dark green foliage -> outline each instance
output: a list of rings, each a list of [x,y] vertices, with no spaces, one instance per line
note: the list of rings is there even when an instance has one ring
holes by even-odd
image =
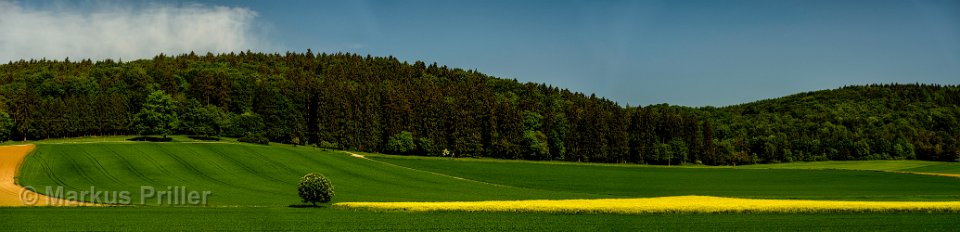
[[[251,133],[275,142],[310,144],[327,143],[339,149],[429,155],[447,149],[452,156],[623,163],[681,164],[699,161],[711,165],[724,165],[822,160],[913,159],[956,161],[960,156],[960,87],[913,84],[856,86],[800,94],[734,106],[693,108],[662,104],[639,107],[624,107],[607,99],[546,85],[494,78],[478,72],[416,61],[408,64],[393,57],[360,56],[355,54],[269,54],[242,52],[238,54],[158,56],[152,59],[127,62],[81,60],[77,62],[41,60],[21,61],[0,65],[0,96],[13,123],[11,138],[22,139],[137,133],[162,134],[176,133],[215,136],[243,137]],[[148,114],[139,114],[150,103],[153,90],[165,92],[174,101],[173,114],[183,125],[158,127],[138,127]],[[411,132],[414,146],[387,148],[392,137],[404,131]],[[429,139],[432,149],[420,148],[419,139]]]
[[[325,176],[315,173],[308,173],[300,179],[298,186],[298,193],[304,203],[312,203],[314,206],[318,203],[325,203],[331,201],[335,194],[333,185],[330,182]]]
[[[725,154],[757,154],[754,162],[767,163],[798,161],[837,160],[906,159],[956,161],[960,153],[960,128],[957,124],[960,119],[960,87],[955,86],[890,84],[886,85],[852,86],[838,89],[804,93],[773,99],[722,108],[709,108],[701,110],[715,127],[714,139],[731,145]],[[710,164],[730,164],[733,162],[719,160]]]
[[[412,133],[408,131],[403,131],[390,137],[387,142],[385,151],[394,154],[408,154],[411,152],[415,151],[417,147],[414,141]]]
[[[336,143],[332,143],[327,141],[319,141],[321,142],[317,143],[317,147],[327,149],[340,149],[340,145]]]
[[[176,129],[179,123],[177,114],[174,109],[175,103],[172,97],[160,90],[152,91],[147,98],[139,112],[134,116],[133,121],[134,127],[137,132],[142,135],[162,135],[164,138]]]
[[[236,141],[242,142],[258,144],[266,145],[269,144],[269,140],[265,137],[263,135],[251,132],[247,132]]]
[[[200,106],[199,102],[195,100],[190,100],[184,111],[180,116],[180,130],[191,135],[199,135],[205,137],[215,137],[219,136],[223,133],[224,129],[229,127],[231,122],[231,116],[218,107],[212,105]]]
[[[524,132],[524,138],[523,140],[525,159],[536,160],[551,160],[550,152],[546,135],[539,131],[534,131],[528,130]]]
[[[258,114],[250,112],[246,112],[235,116],[232,120],[232,127],[229,133],[229,135],[236,137],[247,136],[245,135],[254,134],[259,135],[264,133],[266,127],[264,123],[262,118]]]
[[[14,127],[13,121],[6,112],[4,112],[0,111],[0,142],[6,141],[10,139],[11,139],[12,131],[11,131]]]
[[[441,154],[437,151],[433,141],[431,139],[427,138],[418,138],[416,141],[417,151],[418,153],[430,156],[436,156]]]
[[[169,142],[173,140],[173,138],[167,137],[157,137],[143,136],[139,136],[141,137],[136,137],[128,139],[126,140],[131,141],[137,141],[156,142]]]
[[[219,141],[222,139],[217,137],[201,136],[188,136],[188,138],[197,140],[210,141]]]

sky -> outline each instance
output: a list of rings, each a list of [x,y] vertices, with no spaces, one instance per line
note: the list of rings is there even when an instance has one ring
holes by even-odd
[[[139,59],[164,54],[246,51],[269,52],[345,52],[395,57],[412,63],[417,60],[466,69],[474,69],[493,76],[547,84],[608,98],[622,105],[644,105],[664,103],[689,106],[726,106],[810,91],[873,83],[921,83],[960,84],[960,1],[905,0],[703,1],[490,1],[486,0],[326,1],[8,1],[0,0],[0,62],[23,59]]]

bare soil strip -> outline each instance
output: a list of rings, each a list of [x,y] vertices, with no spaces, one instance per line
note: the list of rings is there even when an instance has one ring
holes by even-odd
[[[365,156],[353,153],[347,152],[349,154],[353,157],[358,158],[366,159]]]
[[[21,165],[25,158],[36,146],[32,144],[25,144],[27,145],[0,146],[0,206],[95,206],[96,204],[83,202],[69,201],[61,199],[51,198],[27,189],[21,186],[16,183],[16,178]]]
[[[921,172],[901,171],[889,171],[894,173],[909,174],[925,175],[936,176],[940,176],[949,177],[960,178],[960,174],[940,173]]]

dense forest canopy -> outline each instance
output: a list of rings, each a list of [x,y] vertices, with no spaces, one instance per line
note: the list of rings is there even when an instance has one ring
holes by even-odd
[[[960,88],[954,86],[907,84],[856,86],[800,94],[734,106],[694,108],[665,105],[627,108],[607,99],[546,85],[490,77],[482,73],[421,62],[407,63],[392,57],[366,57],[353,54],[313,54],[309,50],[305,53],[269,54],[247,52],[199,56],[193,53],[174,56],[158,55],[152,59],[131,61],[73,61],[29,60],[0,65],[0,139],[29,140],[62,137],[125,134],[179,134],[238,137],[250,141],[272,141],[353,150],[399,154],[517,159],[662,164],[700,163],[718,165],[822,160],[913,159],[957,161],[960,156]]]

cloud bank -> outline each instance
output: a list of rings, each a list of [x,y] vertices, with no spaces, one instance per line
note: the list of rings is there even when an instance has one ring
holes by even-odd
[[[61,60],[68,57],[74,60],[89,58],[96,60],[107,58],[129,60],[152,57],[160,53],[171,54],[188,53],[193,50],[199,54],[264,49],[266,45],[262,36],[258,35],[254,22],[257,13],[245,8],[198,5],[175,6],[152,4],[137,7],[109,6],[96,6],[86,9],[75,7],[48,7],[51,9],[32,9],[15,2],[0,2],[0,62],[24,59],[48,59]]]

